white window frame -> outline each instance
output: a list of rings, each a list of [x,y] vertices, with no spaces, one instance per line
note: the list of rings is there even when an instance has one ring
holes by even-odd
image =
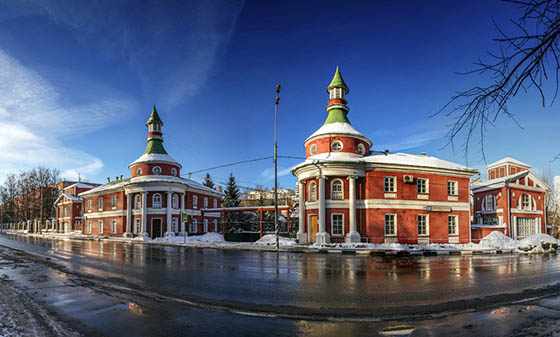
[[[458,215],[448,215],[448,236],[458,236],[459,234],[459,219]],[[454,221],[455,232],[450,232],[450,219],[452,219],[453,217]]]
[[[344,183],[342,179],[338,178],[331,180],[331,200],[344,200]],[[340,189],[339,191],[335,191],[334,187],[336,183],[340,183]]]
[[[111,223],[111,232],[112,234],[116,234],[117,232],[117,220],[115,219],[113,219]]]
[[[214,232],[218,232],[218,219],[215,219],[213,220]]]
[[[363,143],[359,143],[357,146],[357,153],[361,155],[365,155],[366,151],[366,148],[364,144]]]
[[[197,233],[198,231],[198,223],[197,219],[192,219],[191,226],[190,230],[191,229],[190,233]]]
[[[393,193],[397,192],[397,181],[396,176],[385,176],[384,179],[384,192],[387,193]],[[387,184],[387,183],[390,179],[392,182],[392,189],[390,190],[387,189],[388,185],[390,187],[391,184]]]
[[[88,210],[92,210],[93,208],[93,199],[91,198],[89,199],[88,200]]]
[[[213,200],[213,208],[218,208],[218,200],[219,199],[215,198]]]
[[[395,213],[385,213],[384,216],[384,236],[387,237],[396,237],[397,235],[397,214]],[[387,233],[387,218],[388,216],[392,216],[393,218],[393,225],[394,233]]]
[[[204,218],[206,219],[203,219],[203,229],[204,233],[207,233],[208,231],[208,219]]]
[[[135,201],[134,206],[135,204],[135,209],[141,209],[142,207],[142,196],[140,194],[136,194],[135,197]]]
[[[87,230],[88,234],[92,234],[92,230],[93,226],[91,221],[89,221],[87,225]]]
[[[311,155],[315,155],[317,152],[317,144],[314,143],[309,146],[309,154]]]
[[[162,170],[160,166],[154,166],[152,169],[152,173],[155,175],[161,175],[162,171]]]
[[[331,236],[336,237],[340,237],[344,236],[344,213],[331,213]],[[334,227],[335,228],[334,224],[334,220],[335,216],[340,216],[341,221],[340,226],[340,233],[335,233]]]
[[[98,235],[103,235],[104,231],[104,221],[102,220],[98,220]]]
[[[484,201],[484,207],[485,211],[495,211],[496,207],[496,199],[494,195],[493,194],[489,194],[485,196]]]
[[[418,214],[416,218],[417,229],[417,233],[419,237],[423,237],[428,236],[430,235],[429,226],[429,214]],[[422,216],[424,219],[424,225],[425,233],[421,234],[419,230],[420,228],[420,221],[419,221]]]
[[[118,206],[117,205],[118,199],[116,194],[112,194],[111,197],[111,208],[114,209]]]
[[[152,196],[152,208],[157,209],[161,209],[162,207],[162,197],[160,193],[154,193]],[[160,200],[156,201],[156,199],[157,198]]]
[[[173,176],[177,176],[178,172],[177,174],[177,169],[175,168],[171,168],[171,175]]]
[[[140,227],[142,227],[141,220],[140,218],[136,218],[135,221],[135,225],[136,233],[138,234],[142,232],[142,228]]]
[[[104,202],[103,200],[103,196],[98,196],[97,203],[98,211],[103,211]]]
[[[459,194],[459,190],[458,181],[452,180],[448,180],[447,184],[448,196],[458,196]],[[450,191],[450,186],[453,186],[453,191]],[[449,193],[452,192],[454,193]]]
[[[204,197],[203,202],[204,208],[207,209],[209,204],[209,202],[208,197]]]
[[[330,146],[331,152],[341,152],[343,149],[343,145],[342,141],[338,140],[335,140],[331,142]],[[339,145],[339,149],[338,146],[335,150],[335,144],[337,144]]]
[[[426,195],[424,194],[429,194],[429,179],[425,178],[417,178],[417,194],[421,194]],[[420,187],[419,185],[420,181],[423,181],[424,183],[424,192],[420,191]]]
[[[171,231],[174,233],[177,233],[178,231],[178,218],[174,217],[172,217]]]
[[[197,195],[193,195],[192,198],[192,205],[193,209],[198,209],[198,197]]]
[[[308,201],[317,201],[317,184],[315,181],[311,181],[309,182],[308,191]]]
[[[142,169],[141,168],[137,168],[136,171],[136,175],[138,176],[142,175]]]
[[[523,193],[521,194],[520,203],[520,209],[527,210],[531,210],[532,208],[532,200],[531,196],[527,193]],[[525,201],[524,198],[527,197],[527,205],[525,205]]]

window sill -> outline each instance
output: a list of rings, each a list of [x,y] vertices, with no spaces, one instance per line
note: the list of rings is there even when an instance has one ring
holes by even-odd
[[[395,234],[384,234],[384,237],[397,237],[397,235]]]
[[[458,201],[459,198],[458,195],[449,195],[448,197],[448,201]]]
[[[396,193],[389,192],[385,192],[384,194],[384,198],[395,198],[397,197]]]
[[[418,194],[417,197],[417,199],[426,200],[430,199],[429,198],[429,194]]]

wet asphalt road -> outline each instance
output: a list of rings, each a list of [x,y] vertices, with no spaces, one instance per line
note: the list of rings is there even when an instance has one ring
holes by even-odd
[[[285,311],[326,312],[373,315],[387,313],[398,314],[410,307],[432,307],[437,304],[484,297],[504,293],[517,293],[529,288],[539,288],[560,282],[560,257],[555,255],[545,256],[500,255],[486,256],[451,256],[395,258],[330,254],[277,253],[271,252],[184,248],[114,242],[84,241],[58,241],[16,236],[0,235],[0,244],[51,257],[71,271],[109,279],[113,284],[142,289],[162,295],[207,303],[217,303],[249,310],[275,311],[278,307]]]
[[[283,304],[316,307],[327,305],[344,308],[357,306],[375,311],[377,307],[426,301],[432,303],[452,298],[451,290],[477,297],[490,294],[501,286],[512,286],[511,291],[521,290],[527,283],[535,287],[555,282],[558,277],[558,258],[554,256],[431,257],[427,258],[385,259],[373,257],[334,255],[286,254],[205,249],[191,249],[83,241],[56,241],[0,235],[0,276],[5,275],[21,289],[69,322],[87,336],[333,336],[381,336],[380,330],[388,326],[406,323],[416,327],[411,336],[545,336],[551,332],[560,333],[560,298],[554,297],[548,299],[472,312],[439,315],[425,320],[394,321],[310,320],[247,315],[192,306],[149,294],[156,293],[175,297],[201,295],[221,300],[227,299],[237,303]],[[13,251],[6,246],[40,254],[65,267],[63,271]],[[122,284],[135,288],[146,296],[102,288],[103,283]],[[87,274],[104,281],[97,285],[89,284]],[[15,257],[21,261],[8,262]]]

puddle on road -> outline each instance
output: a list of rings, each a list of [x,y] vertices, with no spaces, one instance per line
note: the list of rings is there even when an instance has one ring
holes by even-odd
[[[415,329],[416,328],[410,325],[394,325],[392,326],[388,326],[379,331],[379,334],[383,336],[390,336],[405,337],[410,336],[414,331]]]

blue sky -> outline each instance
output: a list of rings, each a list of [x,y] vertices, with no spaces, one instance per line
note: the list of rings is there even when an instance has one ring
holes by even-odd
[[[174,2],[98,1],[81,2],[0,0],[0,129],[0,181],[9,173],[39,165],[58,167],[68,179],[79,175],[93,181],[128,173],[127,165],[143,153],[145,141],[145,122],[152,105],[156,104],[165,123],[165,144],[168,152],[182,163],[184,173],[235,161],[266,156],[272,153],[273,88],[276,81],[283,85],[279,122],[280,154],[303,157],[303,140],[322,124],[325,117],[326,86],[338,64],[349,86],[350,119],[355,127],[371,138],[375,149],[418,153],[424,152],[481,169],[485,164],[475,143],[467,159],[460,148],[443,147],[449,119],[428,117],[443,105],[454,92],[480,82],[480,78],[457,75],[458,71],[470,69],[473,62],[494,46],[491,39],[496,36],[492,20],[508,29],[508,19],[517,14],[511,6],[502,2],[390,1],[205,1]],[[533,94],[516,98],[509,108],[523,124],[523,130],[507,119],[500,119],[495,127],[488,130],[485,150],[489,162],[509,155],[533,165],[538,174],[560,150],[556,129],[560,120],[555,107],[541,108]],[[264,161],[209,172],[223,182],[231,171],[243,186],[268,185],[272,184],[272,161]],[[281,186],[293,187],[295,181],[287,170],[299,161],[283,159],[280,163]],[[560,162],[551,164],[552,172],[558,175]],[[202,173],[192,177],[200,180]]]

